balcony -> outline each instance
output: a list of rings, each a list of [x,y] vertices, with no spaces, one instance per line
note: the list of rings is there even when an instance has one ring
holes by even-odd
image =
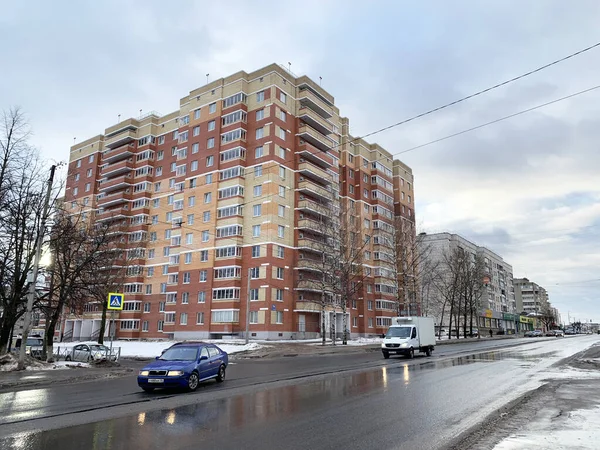
[[[306,142],[300,145],[303,147],[298,151],[298,155],[301,157],[301,161],[306,160],[324,169],[331,168],[333,163],[333,158],[327,153],[320,150]]]
[[[96,221],[99,222],[109,220],[113,220],[128,217],[130,211],[124,207],[117,208],[106,210],[96,215]]]
[[[298,191],[304,194],[308,195],[324,202],[328,202],[332,200],[332,192],[324,188],[317,185],[311,181],[305,180],[298,183]]]
[[[308,162],[300,162],[298,171],[299,171],[301,175],[312,179],[322,184],[329,184],[332,180],[332,176],[324,170],[317,166]]]
[[[297,266],[299,269],[304,270],[315,272],[322,272],[322,267],[323,265],[320,260],[314,259],[316,260],[309,259],[303,258],[305,259],[298,259]]]
[[[322,151],[326,152],[334,146],[334,141],[331,139],[325,136],[308,125],[303,125],[299,127],[298,136],[304,140]]]
[[[324,287],[327,288],[323,284],[317,280],[303,279],[305,280],[298,280],[296,289],[294,290],[303,291],[322,292]],[[326,288],[324,292],[329,292]]]
[[[333,108],[318,96],[309,90],[305,89],[300,91],[298,95],[298,99],[303,107],[307,107],[312,109],[322,117],[329,120],[333,115]]]
[[[110,192],[123,189],[131,186],[132,179],[131,174],[126,174],[128,175],[123,175],[113,179],[109,180],[103,180],[99,187],[99,191],[107,193]]]
[[[129,159],[112,164],[110,164],[104,168],[103,168],[101,172],[101,176],[105,178],[112,178],[121,175],[129,173],[133,168],[133,158],[129,158]]]
[[[322,204],[311,200],[299,200],[297,208],[300,211],[309,213],[321,216],[329,217],[332,213],[332,207],[326,204]]]
[[[298,248],[305,251],[311,251],[318,254],[321,253],[324,248],[326,248],[326,244],[324,242],[312,237],[308,236],[298,237]]]
[[[131,129],[126,129],[113,135],[109,138],[105,138],[104,145],[107,148],[111,148],[111,149],[127,144],[136,140],[136,131],[130,130]]]
[[[127,144],[111,149],[107,150],[103,153],[102,160],[103,163],[112,164],[124,159],[130,158],[133,154],[133,149],[134,149],[133,145]]]
[[[325,223],[315,220],[306,218],[298,219],[298,224],[297,228],[303,230],[307,230],[317,235],[325,235],[331,231],[329,226]]]
[[[306,107],[298,108],[297,116],[304,122],[309,125],[316,130],[325,135],[329,135],[333,133],[333,125],[324,119],[319,115],[311,109]]]
[[[120,192],[117,192],[104,196],[98,200],[98,207],[104,208],[108,207],[112,207],[122,203],[126,203],[132,196],[128,193]]]

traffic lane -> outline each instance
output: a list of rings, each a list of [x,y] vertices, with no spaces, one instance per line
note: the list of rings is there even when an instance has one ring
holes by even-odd
[[[564,357],[582,350],[599,340],[583,339],[567,343],[556,341],[539,342],[536,347],[501,350],[440,360],[429,360],[424,364],[402,364],[396,368],[386,366],[350,375],[325,376],[318,380],[275,388],[162,410],[144,411],[131,416],[45,432],[23,433],[0,441],[0,448],[40,449],[58,445],[65,449],[96,448],[116,449],[149,448],[191,449],[196,448],[248,449],[259,448],[287,448],[291,449],[345,447],[351,449],[378,448],[438,448],[506,403],[538,385],[549,367]]]
[[[174,391],[159,391],[153,396],[146,395],[137,386],[136,377],[132,375],[127,377],[66,385],[62,385],[0,394],[0,425],[71,413],[87,412],[117,405],[155,401],[178,393]],[[269,383],[292,377],[298,378],[315,374],[381,366],[398,363],[398,357],[385,361],[379,351],[337,355],[302,356],[287,358],[237,360],[230,364],[227,375],[228,382],[217,387],[211,382],[202,384],[197,395],[208,389],[212,390],[231,389],[249,385]],[[448,344],[438,347],[446,355],[475,351],[484,351],[494,348],[541,342],[516,338],[515,340],[477,341],[460,344]],[[422,358],[415,359],[422,362]]]

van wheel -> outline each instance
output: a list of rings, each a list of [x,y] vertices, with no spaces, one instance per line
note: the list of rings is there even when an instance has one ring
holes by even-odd
[[[72,356],[68,355],[65,357],[65,361],[71,361],[71,357]]]
[[[411,348],[407,356],[409,359],[413,359],[414,357],[414,350],[415,349]]]
[[[383,352],[383,355],[384,359],[389,359],[390,357],[390,356],[389,352]]]
[[[432,355],[432,351],[431,347],[428,347],[426,351],[426,356],[429,357]]]

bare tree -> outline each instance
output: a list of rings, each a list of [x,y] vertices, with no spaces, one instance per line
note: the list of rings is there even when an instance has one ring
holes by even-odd
[[[8,350],[13,329],[25,312],[27,295],[30,283],[38,281],[30,279],[37,240],[46,238],[45,230],[39,235],[39,227],[43,209],[45,181],[36,151],[28,145],[29,130],[25,118],[19,109],[12,109],[3,113],[0,124],[0,308],[2,312],[2,320],[0,326],[0,355]]]

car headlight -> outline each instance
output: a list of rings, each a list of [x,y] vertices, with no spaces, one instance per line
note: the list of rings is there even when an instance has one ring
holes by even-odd
[[[139,372],[139,375],[142,376],[147,376],[149,375],[149,371],[147,370],[143,370]]]
[[[401,344],[402,347],[406,347],[409,345],[406,343]]]
[[[175,370],[177,371],[169,371],[167,375],[168,376],[182,376],[184,372],[179,370]]]

